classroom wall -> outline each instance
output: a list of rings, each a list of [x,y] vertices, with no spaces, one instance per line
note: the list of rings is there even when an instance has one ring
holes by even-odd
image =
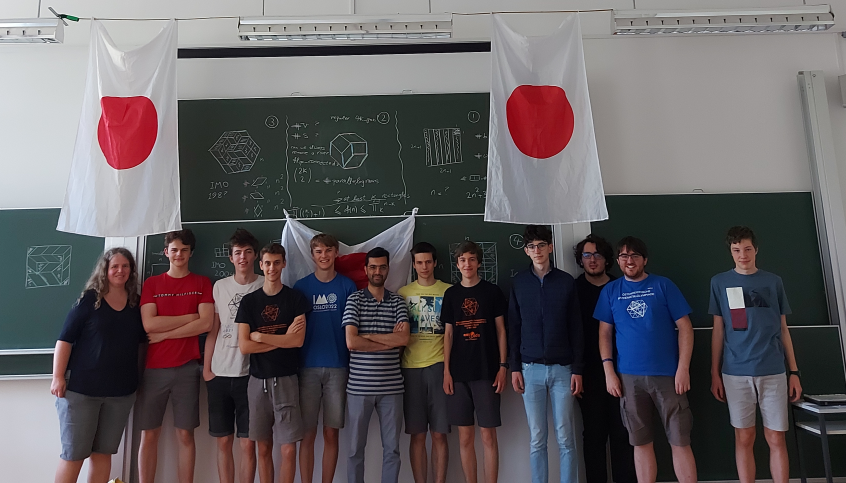
[[[610,13],[581,14],[588,77],[603,178],[608,194],[724,192],[810,191],[811,187],[796,77],[799,70],[825,70],[842,186],[846,190],[846,121],[835,76],[844,72],[843,40],[838,33],[810,34],[709,36],[650,38],[610,38]],[[76,132],[87,63],[88,21],[68,26],[65,45],[0,45],[0,208],[61,206]],[[179,60],[179,98],[288,96],[296,92],[306,96],[457,92],[486,92],[489,88],[490,54],[460,54],[261,59]],[[400,12],[455,11],[633,8],[633,2],[621,0],[356,0],[245,0],[237,2],[210,0],[115,2],[105,0],[54,0],[49,4],[59,11],[81,16],[116,17],[187,17],[241,15],[298,15]],[[48,381],[0,381],[0,478],[4,481],[49,481],[52,477],[58,452],[58,427]],[[528,472],[528,435],[521,401],[509,388],[504,399],[503,414],[506,423],[501,431],[502,481],[522,481]],[[180,46],[242,45],[236,39],[237,21],[230,19],[180,21]],[[801,4],[801,0],[637,0],[638,8],[771,6]],[[129,48],[151,38],[160,26],[153,22],[107,21],[106,25],[118,45]],[[507,20],[520,32],[537,35],[552,31],[561,19],[559,14],[511,14]],[[467,38],[487,38],[490,28],[486,16],[455,16],[455,36]],[[213,447],[202,427],[199,431],[197,481],[214,481]],[[0,18],[28,17],[36,14],[36,1],[5,0],[0,6]],[[368,454],[368,475],[378,475],[379,438],[374,430]],[[160,461],[160,481],[173,481],[175,459],[166,454]],[[456,438],[452,439],[450,481],[461,481]],[[833,2],[840,19],[846,19],[846,0]],[[410,477],[404,455],[403,481]],[[343,481],[343,461],[335,481]]]

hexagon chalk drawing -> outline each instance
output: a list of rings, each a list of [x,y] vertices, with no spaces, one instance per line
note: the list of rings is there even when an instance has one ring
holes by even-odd
[[[360,167],[368,156],[368,142],[356,133],[343,133],[336,136],[330,143],[330,156],[345,169],[352,169]]]
[[[250,171],[257,160],[260,148],[257,144],[251,137],[245,129],[238,131],[230,131],[224,132],[209,150],[209,151],[218,162],[223,170],[228,174],[240,173]]]
[[[28,247],[27,252],[26,281],[25,285],[26,289],[61,286],[67,286],[70,282],[70,275],[72,247],[68,245],[44,245]]]

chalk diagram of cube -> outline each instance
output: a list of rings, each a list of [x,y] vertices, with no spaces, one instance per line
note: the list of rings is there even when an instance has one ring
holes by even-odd
[[[209,151],[227,174],[232,174],[246,172],[250,171],[257,159],[260,151],[260,147],[251,137],[246,130],[240,130],[238,131],[227,131],[222,134]]]
[[[43,245],[29,247],[27,251],[26,268],[26,280],[25,289],[63,286],[67,286],[70,282],[72,245]]]
[[[463,161],[461,151],[461,130],[458,128],[442,128],[440,129],[424,129],[424,138],[426,161],[426,166],[431,167],[462,163]]]
[[[479,276],[486,281],[496,284],[498,277],[497,246],[497,242],[476,242],[482,252],[482,259],[478,271]],[[461,283],[462,275],[457,266],[457,260],[454,254],[460,243],[453,243],[449,245],[449,250],[451,262],[451,279],[453,284]]]
[[[330,142],[330,156],[344,169],[350,169],[359,168],[368,156],[368,142],[356,133],[343,133],[338,135]]]

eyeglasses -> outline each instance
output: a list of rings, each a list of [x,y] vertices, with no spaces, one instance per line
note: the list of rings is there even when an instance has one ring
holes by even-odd
[[[604,256],[601,254],[597,252],[583,252],[581,257],[585,260],[593,259],[598,260],[604,260]]]
[[[529,244],[525,245],[525,248],[531,251],[537,249],[541,250],[546,248],[550,244],[545,242],[541,242],[537,244]]]
[[[620,260],[624,261],[628,261],[630,259],[633,261],[635,261],[643,258],[643,256],[639,254],[634,253],[632,254],[619,254],[617,258]]]

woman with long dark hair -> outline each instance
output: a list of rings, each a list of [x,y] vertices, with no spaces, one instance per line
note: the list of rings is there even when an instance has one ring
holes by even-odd
[[[89,483],[106,483],[109,478],[111,466],[111,456],[117,452],[135,396],[139,371],[139,345],[146,340],[140,313],[136,262],[131,253],[124,248],[112,248],[101,256],[89,279],[81,296],[68,315],[55,347],[51,393],[57,397],[56,403],[60,424],[62,452],[55,479],[55,483],[76,482],[84,460],[90,457]]]

